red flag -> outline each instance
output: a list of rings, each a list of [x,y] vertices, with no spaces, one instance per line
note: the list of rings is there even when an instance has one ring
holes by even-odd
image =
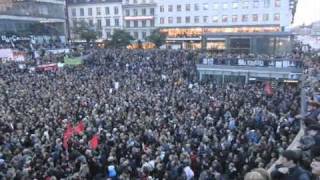
[[[267,81],[265,85],[264,90],[267,96],[268,95],[269,96],[273,94],[272,89],[272,87],[269,81]]]
[[[76,127],[74,129],[75,133],[78,134],[82,134],[84,132],[85,128],[85,126],[82,120],[76,125]]]
[[[91,148],[91,149],[95,150],[98,146],[99,142],[99,138],[97,134],[95,134],[91,139],[89,142],[89,144]]]
[[[64,133],[63,141],[63,145],[65,149],[68,149],[68,142],[72,136],[73,134],[73,129],[71,123],[68,123],[66,131]]]

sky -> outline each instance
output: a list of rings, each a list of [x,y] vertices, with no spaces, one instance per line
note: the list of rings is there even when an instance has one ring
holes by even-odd
[[[320,0],[298,0],[297,9],[293,25],[295,26],[303,24],[307,24],[305,25],[311,24],[311,23],[316,21],[320,21]]]

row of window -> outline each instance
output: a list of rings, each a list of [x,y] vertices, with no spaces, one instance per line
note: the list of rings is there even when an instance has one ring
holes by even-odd
[[[96,23],[96,27],[99,29],[102,29],[102,19],[97,19]],[[120,27],[120,20],[117,18],[115,18],[114,21],[114,26],[116,27]],[[111,27],[111,19],[105,19],[105,26],[107,27]],[[88,21],[87,21],[90,26],[94,26],[95,25],[93,19],[88,19]],[[72,22],[74,27],[77,26],[77,22],[79,22],[75,19],[73,19]]]
[[[129,33],[132,35],[130,36],[132,36],[136,39],[140,38],[139,37],[139,32],[135,32],[137,31]],[[142,33],[141,31],[141,36],[144,40],[147,36],[147,32],[143,31]],[[106,32],[107,38],[111,38],[112,37],[112,33],[109,31]]]
[[[139,23],[140,22],[136,20],[132,21],[126,20],[126,27],[130,28],[131,27],[136,27],[134,28],[141,27],[154,27],[155,25],[154,20],[143,20]],[[103,28],[102,27],[102,19],[97,19],[96,26],[99,29]],[[114,25],[115,27],[119,27],[120,25],[120,20],[117,18],[115,18],[114,21]],[[111,19],[105,19],[105,26],[107,27],[111,27]],[[88,23],[90,26],[94,26],[94,22],[93,19],[88,19]],[[73,19],[73,26],[77,26],[77,20]]]
[[[218,4],[220,3],[213,3],[213,6],[212,6],[214,10],[223,9],[228,9],[230,8],[235,9],[242,8],[239,6],[242,6],[243,9],[249,9],[250,5],[249,1],[245,0],[247,1],[240,2],[224,3]],[[208,10],[209,10],[209,4],[207,3],[202,4],[202,8],[200,8],[200,5],[196,3],[197,4],[193,4],[193,11]],[[258,8],[262,5],[259,0],[254,0],[252,4],[252,8]],[[263,7],[265,8],[269,8],[270,6],[270,0],[264,0]],[[280,7],[281,5],[281,1],[279,0],[275,0],[274,2],[274,6],[276,7]],[[190,4],[185,4],[185,11],[191,11],[192,5]],[[168,5],[167,10],[169,12],[173,12],[174,10],[174,6],[172,5]],[[179,5],[179,4],[175,6],[177,12],[181,12],[182,10],[182,5]],[[165,7],[166,6],[162,5],[160,7],[160,12],[165,12]]]
[[[230,18],[231,22],[240,22],[240,18],[241,18],[241,22],[248,22],[249,20],[249,15],[244,15],[240,16],[236,15],[232,15]],[[257,14],[252,14],[251,17],[253,22],[255,22],[259,21],[259,15]],[[229,21],[229,16],[225,15],[224,14],[221,18],[221,22],[223,22],[225,23]],[[273,15],[273,20],[276,21],[280,21],[280,15],[281,14],[277,13]],[[262,21],[269,21],[269,14],[263,14],[262,17]],[[200,23],[200,17],[198,16],[194,16],[193,19],[193,23]],[[208,23],[209,21],[209,17],[207,16],[203,16],[202,19],[202,23]],[[184,23],[191,23],[191,18],[190,16],[186,16],[184,19]],[[169,24],[173,24],[174,18],[172,17],[168,17],[167,19],[167,23]],[[217,16],[213,16],[212,18],[212,22],[216,23],[219,21],[219,17]],[[176,23],[178,24],[182,23],[182,17],[176,17]],[[160,19],[160,24],[165,24],[165,19],[166,18],[162,17]]]
[[[102,12],[102,11],[101,7],[96,7],[96,15],[99,16],[103,15]],[[110,15],[111,11],[110,13],[110,9],[109,7],[105,7],[104,10],[104,15]],[[115,6],[113,9],[113,13],[114,15],[118,15],[119,13],[119,8]],[[85,8],[80,8],[79,10],[79,14],[80,16],[84,16],[85,14]],[[87,14],[88,16],[92,16],[93,14],[92,8],[87,8]],[[72,8],[72,16],[75,17],[77,16],[77,10],[76,8]]]
[[[134,0],[131,2],[129,1],[131,0],[126,0],[126,4],[132,4],[130,3],[136,4],[141,3],[141,4],[154,3],[154,0],[145,0],[137,1],[139,0]]]
[[[139,14],[139,9],[133,9],[131,14],[130,11],[131,13],[130,9],[126,9],[125,11],[125,15],[128,16],[132,15],[134,16],[143,15],[141,16],[146,16],[147,14],[147,10],[146,8],[142,8]],[[153,16],[155,14],[154,12],[154,8],[150,8],[149,11],[149,15]]]
[[[154,27],[155,25],[154,20],[150,20],[148,24],[147,23],[148,21],[147,20],[143,20],[140,22],[140,26],[139,25],[139,21],[137,20],[132,21],[126,20],[125,23],[126,23],[126,27],[130,28],[131,27],[138,28],[136,27]],[[132,22],[134,23],[131,23]]]

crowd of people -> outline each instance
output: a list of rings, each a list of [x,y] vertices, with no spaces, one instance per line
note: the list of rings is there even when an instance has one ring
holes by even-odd
[[[199,54],[187,51],[163,50],[136,50],[109,49],[96,51],[82,65],[75,67],[66,67],[54,73],[31,73],[21,70],[15,65],[0,65],[0,178],[7,179],[126,179],[211,180],[243,179],[246,173],[255,168],[268,168],[282,155],[286,154],[285,150],[292,141],[300,128],[300,122],[296,117],[300,112],[300,92],[298,87],[280,84],[273,88],[272,95],[267,95],[262,84],[244,84],[236,83],[221,85],[199,81],[195,65],[200,58]],[[274,177],[282,177],[278,173]],[[82,128],[78,128],[80,123]]]

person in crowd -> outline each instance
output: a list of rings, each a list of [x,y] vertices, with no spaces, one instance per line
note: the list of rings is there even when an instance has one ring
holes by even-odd
[[[247,172],[258,167],[264,168],[280,154],[292,141],[299,129],[299,122],[294,118],[299,112],[299,89],[281,84],[276,85],[271,96],[265,94],[263,86],[256,84],[227,83],[223,86],[206,80],[200,81],[197,74],[196,65],[201,55],[195,51],[105,49],[107,50],[94,50],[81,66],[71,67],[67,66],[56,72],[46,72],[38,73],[19,70],[16,64],[0,64],[0,177],[22,179],[107,179],[213,179],[242,179]],[[299,166],[294,167],[295,160],[288,158],[288,167],[300,170]],[[308,177],[302,172],[302,177]],[[56,57],[52,54],[54,62]]]
[[[281,161],[272,172],[271,175],[273,179],[282,179],[287,180],[285,179],[296,180],[311,180],[311,174],[307,171],[298,165],[301,158],[299,152],[292,150],[287,150],[281,153]]]

